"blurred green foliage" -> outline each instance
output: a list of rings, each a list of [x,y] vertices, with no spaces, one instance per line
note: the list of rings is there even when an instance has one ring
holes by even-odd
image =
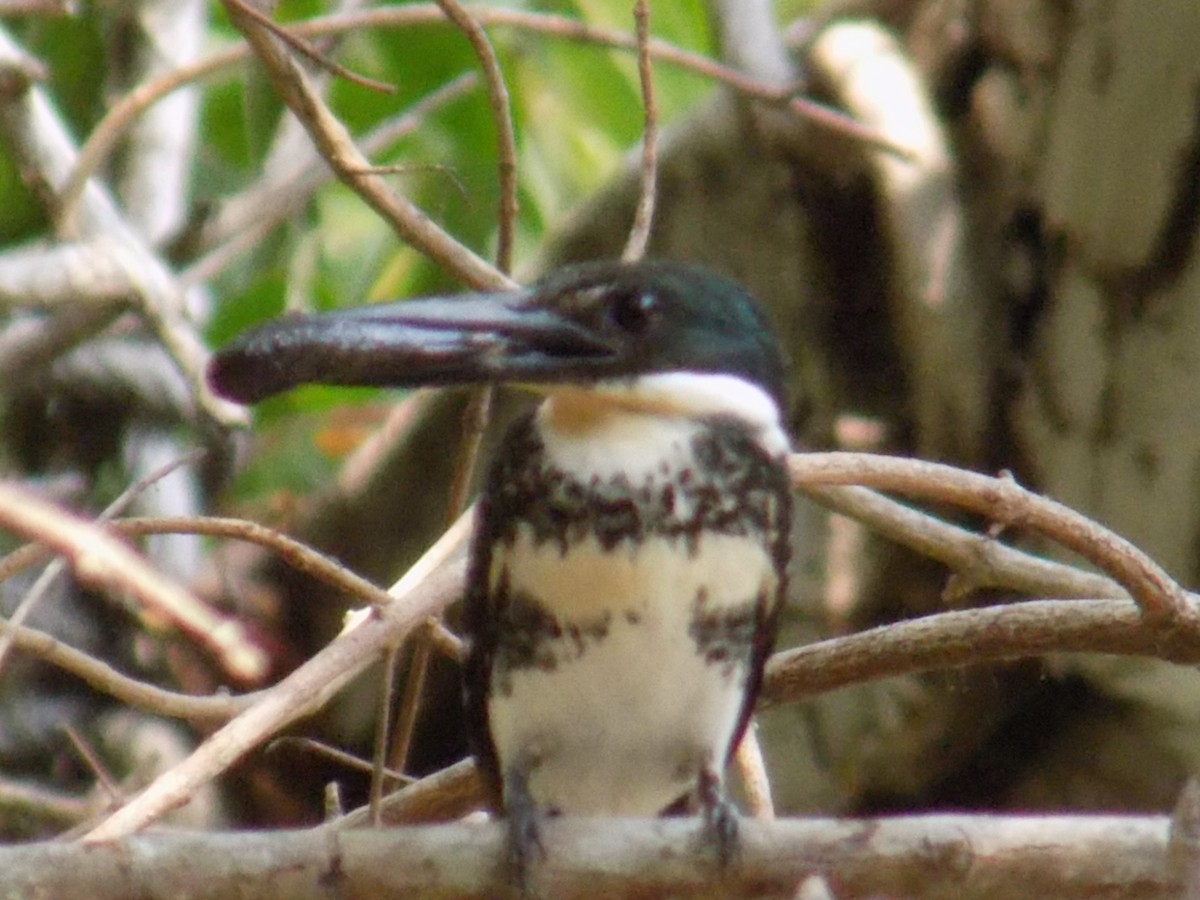
[[[517,226],[517,264],[576,203],[614,175],[637,147],[644,118],[635,55],[516,28],[496,26],[490,29],[512,102],[517,141],[520,210]],[[379,217],[336,181],[318,189],[301,213],[237,256],[206,284],[212,303],[205,327],[209,340],[217,346],[247,326],[291,308],[324,309],[453,288],[453,282],[420,254],[401,243]],[[429,115],[416,131],[376,161],[401,168],[389,178],[449,232],[484,256],[494,253],[498,204],[496,127],[482,83],[469,94]],[[391,95],[331,77],[328,92],[332,107],[354,134],[362,134],[399,115],[429,93],[478,65],[468,41],[453,26],[439,24],[355,31],[325,46],[350,69],[396,86]],[[256,182],[285,110],[258,68],[250,62],[217,74],[201,83],[201,121],[193,168],[193,224],[200,224],[211,209]],[[18,23],[15,36],[48,66],[47,88],[80,141],[100,121],[110,100],[124,88],[108,69],[122,64],[120,30],[133,7],[97,1],[75,16]],[[715,53],[712,23],[704,0],[652,3],[650,28],[655,36],[699,53]],[[10,245],[42,236],[49,225],[10,163],[0,155],[0,238]],[[667,64],[657,64],[654,83],[661,125],[666,126],[713,90],[711,81]],[[527,0],[516,5],[528,11],[559,14],[633,32],[632,0]],[[298,412],[316,412],[334,403],[377,402],[377,392],[302,392],[261,407],[260,424],[272,427]],[[286,23],[330,12],[329,0],[284,0],[274,14]],[[218,1],[210,4],[208,45],[215,48],[239,39]],[[278,463],[264,470],[297,487],[287,472],[323,475],[311,460],[313,443],[301,441],[304,464]],[[257,491],[271,487],[271,477],[249,476]],[[183,250],[176,262],[184,268],[191,261]]]

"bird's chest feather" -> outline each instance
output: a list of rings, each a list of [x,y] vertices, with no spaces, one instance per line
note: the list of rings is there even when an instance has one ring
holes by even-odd
[[[718,432],[692,422],[652,423],[649,435],[625,421],[604,440],[530,432],[514,438],[511,464],[494,473],[486,516],[489,632],[487,705],[490,730],[501,769],[515,764],[530,770],[529,789],[538,803],[576,813],[655,814],[688,789],[701,765],[721,765],[739,721],[756,652],[780,588],[780,534],[785,515],[773,466],[749,445]]]

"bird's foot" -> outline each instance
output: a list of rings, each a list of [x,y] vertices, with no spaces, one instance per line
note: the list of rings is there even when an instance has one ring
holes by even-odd
[[[525,774],[511,770],[505,783],[505,801],[508,830],[508,882],[524,896],[528,895],[530,871],[536,857],[543,860],[547,857],[541,837],[540,813],[529,792]]]
[[[699,774],[697,794],[703,821],[702,839],[706,845],[714,849],[720,866],[725,869],[734,859],[737,854],[738,844],[739,820],[736,808],[726,795],[720,774],[710,767],[705,767]]]

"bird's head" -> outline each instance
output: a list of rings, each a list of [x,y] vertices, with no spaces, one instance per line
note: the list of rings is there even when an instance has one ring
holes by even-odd
[[[770,406],[776,416],[783,399],[784,359],[773,332],[757,302],[738,284],[695,265],[649,260],[632,264],[596,262],[562,268],[528,287],[504,291],[417,299],[320,314],[279,318],[249,331],[215,355],[208,374],[215,391],[238,402],[253,402],[302,384],[402,386],[513,382],[549,391],[583,392],[602,401],[659,407],[683,413],[739,415],[747,403]]]

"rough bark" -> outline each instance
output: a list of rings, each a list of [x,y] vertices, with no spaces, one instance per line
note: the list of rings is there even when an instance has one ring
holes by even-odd
[[[545,828],[546,858],[537,865],[531,885],[534,895],[559,898],[712,897],[788,898],[819,883],[829,896],[842,900],[888,896],[985,900],[1025,900],[1032,897],[1162,900],[1179,896],[1180,875],[1168,866],[1168,820],[1164,817],[1062,817],[1010,818],[933,816],[871,820],[786,820],[743,823],[739,858],[723,873],[698,839],[695,820],[555,820]],[[382,831],[152,834],[106,845],[58,843],[0,848],[0,891],[17,896],[200,900],[347,897],[457,898],[519,895],[504,889],[504,831],[501,825],[440,825]]]

